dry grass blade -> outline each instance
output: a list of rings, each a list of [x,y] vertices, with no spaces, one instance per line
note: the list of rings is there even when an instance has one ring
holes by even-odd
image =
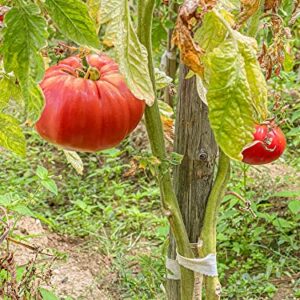
[[[289,22],[289,26],[293,26],[298,18],[300,17],[300,0],[296,0],[294,6],[294,7],[291,18]]]

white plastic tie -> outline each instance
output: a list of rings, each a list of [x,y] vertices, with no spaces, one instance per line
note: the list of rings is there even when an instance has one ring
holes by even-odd
[[[174,51],[166,51],[166,55],[169,60],[176,60],[177,58],[176,52]]]
[[[197,273],[204,274],[202,275],[210,276],[215,277],[213,276],[218,276],[217,267],[217,262],[216,255],[214,254],[208,254],[206,257],[202,258],[190,258],[184,257],[177,253],[177,260],[178,264],[184,267]]]
[[[167,257],[166,260],[166,267],[168,272],[167,275],[167,279],[175,280],[179,280],[181,279],[180,266],[176,260],[172,259],[171,259]]]
[[[194,272],[202,274],[206,276],[212,276],[210,277],[218,276],[217,267],[217,260],[215,254],[209,254],[203,258],[189,258],[183,257],[178,252],[176,260],[168,258],[166,260],[166,267],[169,272],[167,275],[167,279],[176,280],[180,280],[181,276],[180,270],[180,266],[184,267]]]

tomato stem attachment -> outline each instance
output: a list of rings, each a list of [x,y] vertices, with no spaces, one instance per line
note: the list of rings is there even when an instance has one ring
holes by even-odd
[[[99,80],[100,78],[100,74],[97,68],[96,68],[89,66],[85,74],[84,79],[89,79],[95,81]]]

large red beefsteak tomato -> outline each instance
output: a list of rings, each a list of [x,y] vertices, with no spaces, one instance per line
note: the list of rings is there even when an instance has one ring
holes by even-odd
[[[122,75],[120,74],[118,66],[111,58],[104,54],[92,54],[87,56],[84,61],[77,56],[73,56],[61,61],[59,64],[51,67],[46,71],[44,78],[40,85],[45,96],[46,103],[40,118],[36,124],[36,128],[38,132],[43,138],[52,143],[71,150],[92,152],[113,147],[119,144],[137,125],[141,119],[145,108],[145,102],[136,98],[128,88]]]
[[[254,134],[254,141],[244,149],[242,153],[243,157],[243,162],[248,164],[255,165],[266,164],[276,160],[281,156],[285,149],[286,145],[286,140],[284,135],[280,128],[275,125],[273,121],[272,122],[265,124],[256,125],[256,131]]]

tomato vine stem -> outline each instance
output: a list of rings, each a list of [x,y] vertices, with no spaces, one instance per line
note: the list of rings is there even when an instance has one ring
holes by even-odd
[[[173,186],[170,171],[169,169],[165,170],[163,164],[159,164],[156,168],[158,182],[160,187],[163,210],[165,211],[170,223],[171,229],[175,238],[178,251],[183,256],[192,258],[194,256],[190,246],[188,237],[177,200]],[[148,53],[148,67],[154,91],[155,91],[155,80],[152,53],[152,42],[151,38],[153,13],[155,4],[155,0],[138,0],[138,29],[137,33],[140,41],[146,48]],[[162,162],[166,159],[166,154],[164,136],[160,115],[157,99],[156,98],[154,104],[150,107],[146,107],[145,116],[146,126],[153,155],[157,157]],[[194,276],[193,272],[184,268],[181,268],[181,300],[192,300],[194,287]]]
[[[230,159],[220,148],[219,151],[218,169],[214,183],[210,194],[208,200],[204,220],[203,226],[200,238],[203,242],[203,246],[200,251],[202,256],[206,256],[211,253],[216,255],[216,228],[220,204],[225,194],[227,184],[229,180],[230,176]],[[216,300],[220,299],[221,287],[219,282],[218,277],[205,277],[206,300]]]

